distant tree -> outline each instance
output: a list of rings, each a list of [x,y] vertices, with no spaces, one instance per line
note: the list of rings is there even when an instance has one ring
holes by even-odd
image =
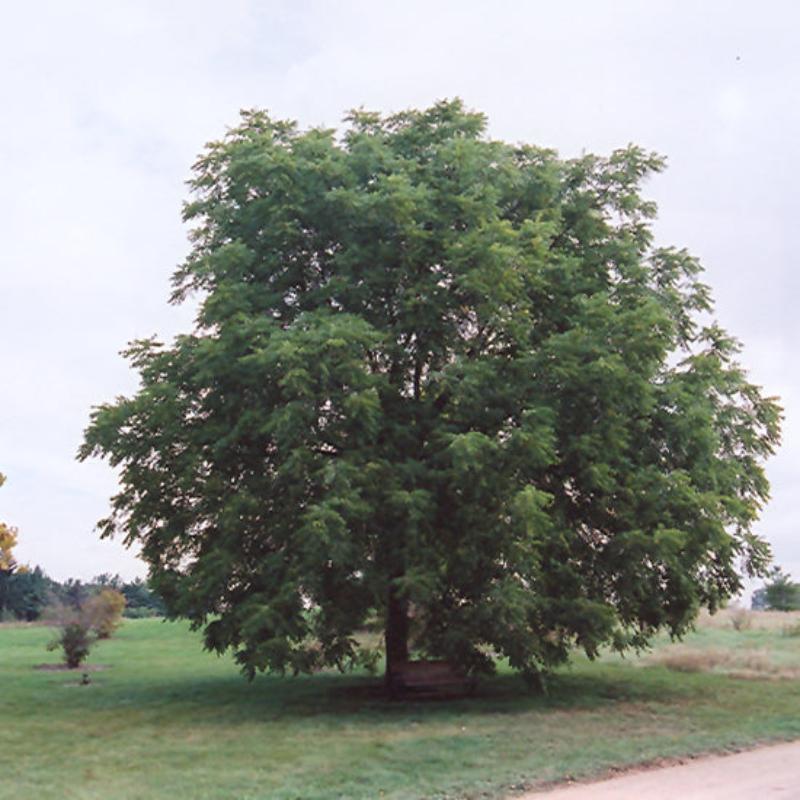
[[[102,589],[103,588],[109,588],[119,591],[123,585],[123,581],[119,574],[103,573],[92,579],[91,584]]]
[[[766,590],[763,586],[753,592],[751,600],[751,610],[767,610]]]
[[[201,296],[196,328],[167,347],[153,339],[135,342],[127,352],[142,381],[138,393],[95,410],[79,457],[104,456],[119,470],[121,488],[101,529],[138,545],[170,613],[204,628],[207,648],[233,651],[246,673],[356,663],[359,626],[376,613],[385,631],[387,681],[416,652],[448,660],[463,670],[491,670],[493,653],[530,676],[566,660],[576,645],[593,657],[608,642],[619,649],[645,644],[660,628],[680,636],[703,605],[713,609],[741,588],[740,571],[763,574],[770,551],[752,529],[769,490],[762,463],[778,444],[780,409],[749,382],[736,360],[738,344],[717,325],[703,321],[713,305],[698,262],[683,250],[653,248],[654,205],[641,197],[641,181],[663,167],[662,159],[637,147],[564,162],[551,151],[487,139],[485,118],[454,101],[386,117],[363,111],[351,113],[347,131],[307,130],[254,110],[197,160],[186,218],[193,226],[193,250],[174,278],[176,303],[197,291]]]
[[[126,603],[125,596],[119,591],[115,589],[104,587],[97,593],[88,598],[83,605],[82,610],[88,620],[91,629],[99,639],[108,639],[121,624],[123,613]]]
[[[763,588],[765,605],[767,609],[782,611],[800,610],[800,583],[792,581],[791,576],[783,571],[780,567],[776,566],[771,572]]]
[[[17,544],[17,533],[16,529],[9,526],[4,523],[0,523],[0,571],[11,573],[15,571],[18,567],[13,551]]]
[[[18,534],[16,529],[0,521],[0,618],[11,612],[9,606],[12,588],[12,581],[15,575],[26,572],[28,568],[18,564],[14,552],[18,539]],[[0,473],[0,487],[4,484],[6,477]]]
[[[78,579],[69,578],[59,586],[59,595],[61,602],[71,607],[77,611],[81,609],[83,605],[89,597],[91,593],[91,587]]]
[[[51,602],[57,591],[57,584],[53,581],[38,566],[31,570],[25,571],[18,571],[7,580],[6,610],[16,618],[28,621],[33,621],[39,618],[44,610]]]
[[[125,616],[156,616],[163,615],[166,609],[162,600],[151,588],[147,582],[138,578],[130,582],[123,583],[120,589],[126,600]]]
[[[17,533],[16,529],[9,526],[6,523],[0,522],[0,572],[13,573],[18,567],[16,559],[14,555],[14,549],[17,544]],[[0,472],[0,487],[2,487],[6,479],[4,475]]]

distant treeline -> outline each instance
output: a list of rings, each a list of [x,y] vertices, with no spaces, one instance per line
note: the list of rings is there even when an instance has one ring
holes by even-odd
[[[141,579],[126,582],[118,575],[102,574],[87,582],[70,578],[62,583],[47,576],[39,566],[28,570],[20,570],[10,573],[0,570],[0,621],[17,620],[34,621],[40,618],[48,607],[59,605],[80,608],[88,598],[106,588],[116,589],[124,595],[126,602],[124,616],[133,617],[159,616],[165,612],[161,598],[151,590],[147,582]]]

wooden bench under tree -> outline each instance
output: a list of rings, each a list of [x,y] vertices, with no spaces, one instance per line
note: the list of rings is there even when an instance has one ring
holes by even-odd
[[[474,688],[474,681],[457,670],[448,661],[422,660],[402,662],[393,666],[391,676],[391,691],[396,696],[434,697],[455,696],[471,692]]]

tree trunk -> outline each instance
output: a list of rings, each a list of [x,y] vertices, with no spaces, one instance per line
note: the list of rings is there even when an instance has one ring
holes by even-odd
[[[391,695],[394,691],[394,686],[392,677],[398,666],[407,661],[409,657],[408,639],[409,631],[408,602],[398,596],[394,588],[390,586],[389,590],[385,634],[386,656],[385,685]]]

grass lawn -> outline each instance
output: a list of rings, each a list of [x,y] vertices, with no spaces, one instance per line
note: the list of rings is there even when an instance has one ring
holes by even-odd
[[[44,648],[51,635],[47,628],[0,625],[0,798],[48,800],[130,798],[184,800],[319,800],[331,798],[505,798],[520,788],[560,779],[600,774],[611,767],[800,736],[800,636],[786,636],[782,630],[789,616],[753,615],[751,629],[735,631],[728,616],[705,624],[682,645],[662,645],[644,659],[608,657],[591,664],[582,659],[552,679],[547,697],[529,695],[519,679],[507,673],[482,683],[476,698],[447,702],[391,703],[372,693],[373,678],[327,674],[296,679],[264,677],[246,683],[230,660],[203,653],[197,636],[180,624],[149,620],[127,621],[114,638],[97,646],[89,661],[109,668],[91,673],[92,685],[79,686],[79,674],[34,670],[35,665],[58,660]]]

